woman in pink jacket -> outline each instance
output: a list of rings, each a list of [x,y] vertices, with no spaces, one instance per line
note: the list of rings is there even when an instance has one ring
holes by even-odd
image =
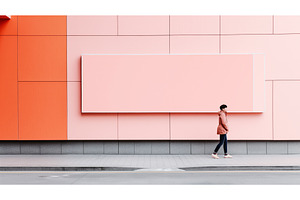
[[[217,134],[221,135],[220,136],[220,141],[218,145],[216,147],[212,155],[213,158],[217,159],[219,158],[217,154],[218,151],[221,146],[223,145],[224,149],[224,154],[225,152],[224,158],[232,158],[232,156],[227,153],[227,134],[229,130],[228,127],[227,112],[226,107],[227,109],[227,105],[224,104],[220,106],[220,110],[218,114],[219,116],[219,124],[217,128]]]

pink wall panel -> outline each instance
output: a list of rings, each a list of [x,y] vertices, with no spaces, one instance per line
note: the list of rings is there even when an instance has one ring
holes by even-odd
[[[229,130],[228,139],[231,140],[272,140],[272,85],[271,81],[266,81],[266,112],[257,114],[236,113],[228,113]],[[176,140],[190,140],[188,139],[197,140],[212,140],[219,139],[219,136],[217,134],[218,118],[218,114],[179,114],[171,114],[171,119],[170,123],[171,129],[171,139]],[[231,110],[231,105],[228,105],[228,112]],[[216,111],[218,108],[216,106]]]
[[[67,16],[67,34],[70,35],[117,35],[117,16],[110,16],[112,15],[104,16],[74,16],[70,15],[72,16]]]
[[[171,116],[170,126],[171,132],[171,139],[174,140],[186,140],[209,139],[207,140],[214,139],[218,139],[218,137],[216,133],[216,129],[218,122],[218,117],[216,113],[212,114],[201,114],[197,113],[189,114],[184,114],[172,113]],[[228,110],[230,110],[230,105],[228,105]],[[217,111],[218,107],[216,106],[215,110]]]
[[[265,102],[266,104],[265,97],[265,55],[263,54],[253,54],[253,110],[261,111],[265,111],[265,106],[266,108]]]
[[[170,139],[169,124],[169,114],[157,114],[159,113],[147,114],[142,113],[140,114],[120,113],[118,117],[118,123],[119,139],[122,140],[166,140]]]
[[[120,37],[116,36],[67,36],[67,65],[68,81],[80,81],[80,55],[82,54],[119,53],[136,53],[140,54],[147,53],[169,53],[169,36],[145,36],[141,37],[137,36],[124,36]]]
[[[274,19],[274,33],[300,33],[300,25],[299,27],[300,21],[300,16],[276,16],[275,14]]]
[[[292,34],[288,35],[245,35],[225,36],[221,36],[221,53],[261,53],[265,54],[266,70],[266,80],[277,79],[295,79],[300,78],[300,57],[298,52],[300,52],[300,35]]]
[[[227,15],[229,16],[221,16],[221,34],[272,34],[273,24],[273,20],[271,15],[269,16],[244,16],[236,15],[238,16],[233,16]]]
[[[214,53],[219,53],[219,36],[170,36],[170,53],[207,53],[205,54]]]
[[[167,15],[155,15],[149,16],[145,15],[141,16],[136,15],[130,16],[132,15],[119,15],[118,18],[118,35],[169,35],[169,16]]]
[[[229,126],[231,127],[228,136],[229,140],[272,140],[273,135],[272,130],[272,85],[271,81],[265,81],[266,93],[266,105],[265,112],[257,114],[229,114],[228,116]]]
[[[82,55],[82,113],[117,112],[192,112],[213,111],[220,105],[225,102],[231,105],[231,111],[253,111],[253,56],[248,54],[240,55],[158,55]],[[263,102],[263,95],[261,99]]]
[[[83,139],[85,140],[108,139],[117,140],[117,114],[82,114],[80,110],[80,82],[68,82],[68,140],[79,140]]]
[[[179,16],[173,15],[175,16],[170,16],[170,34],[219,34],[219,16],[205,16],[177,15]]]
[[[300,81],[274,81],[274,121],[274,140],[300,140],[299,121],[300,118],[298,109],[300,100],[300,96],[299,92],[300,90]]]

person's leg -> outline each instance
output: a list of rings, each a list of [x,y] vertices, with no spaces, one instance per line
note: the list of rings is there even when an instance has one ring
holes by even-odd
[[[232,158],[232,156],[227,153],[227,136],[226,137],[224,141],[224,153],[225,153],[224,158]],[[227,135],[227,134],[226,134]]]
[[[223,144],[224,150],[224,154],[227,155],[227,134],[225,134],[224,137],[224,146]]]
[[[220,134],[220,142],[219,143],[216,147],[213,153],[214,154],[216,154],[217,153],[219,149],[222,145],[224,141],[224,136],[227,134],[222,135],[224,134]]]

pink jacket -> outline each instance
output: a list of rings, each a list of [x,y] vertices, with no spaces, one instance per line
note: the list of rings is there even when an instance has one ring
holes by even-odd
[[[229,131],[228,127],[227,112],[222,110],[218,112],[219,118],[219,124],[217,128],[217,134],[225,134]]]

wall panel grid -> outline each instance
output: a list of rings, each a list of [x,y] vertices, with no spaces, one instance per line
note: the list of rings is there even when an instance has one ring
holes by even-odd
[[[173,15],[149,16],[124,16],[120,15],[110,16],[73,16],[11,16],[11,20],[0,20],[0,35],[32,35],[108,35],[157,35],[161,34],[180,35],[208,35],[231,34],[279,34],[300,33],[298,26],[300,20],[300,16],[268,15],[260,16],[227,16],[217,15],[213,16],[183,15],[179,16]],[[19,19],[19,31],[18,28],[18,17]],[[140,26],[133,26],[138,23]]]
[[[298,119],[296,110],[299,101],[300,65],[300,26],[300,16],[266,15],[255,16],[247,15],[234,16],[226,15],[189,15],[129,16],[122,15],[104,16],[12,16],[10,20],[0,20],[0,90],[1,96],[0,105],[2,112],[0,116],[0,140],[13,142],[4,144],[0,151],[14,153],[33,153],[37,154],[50,153],[121,153],[174,154],[178,153],[207,154],[219,137],[215,133],[218,119],[216,114],[167,113],[163,114],[155,113],[109,113],[105,114],[80,112],[80,54],[170,54],[174,53],[193,54],[264,54],[265,71],[264,88],[258,86],[253,89],[264,95],[264,105],[259,104],[255,109],[260,110],[264,106],[264,113],[229,113],[230,138],[234,144],[230,147],[233,152],[244,154],[285,154],[300,153],[298,147],[300,135],[296,126]],[[50,143],[37,144],[32,140],[58,140]],[[60,142],[60,140],[77,140],[76,145]],[[27,140],[27,143],[15,143],[14,140]],[[134,141],[127,143],[118,143],[126,140]],[[174,140],[185,140],[179,144]],[[149,142],[154,139],[162,141]],[[87,141],[92,139],[94,143]]]

